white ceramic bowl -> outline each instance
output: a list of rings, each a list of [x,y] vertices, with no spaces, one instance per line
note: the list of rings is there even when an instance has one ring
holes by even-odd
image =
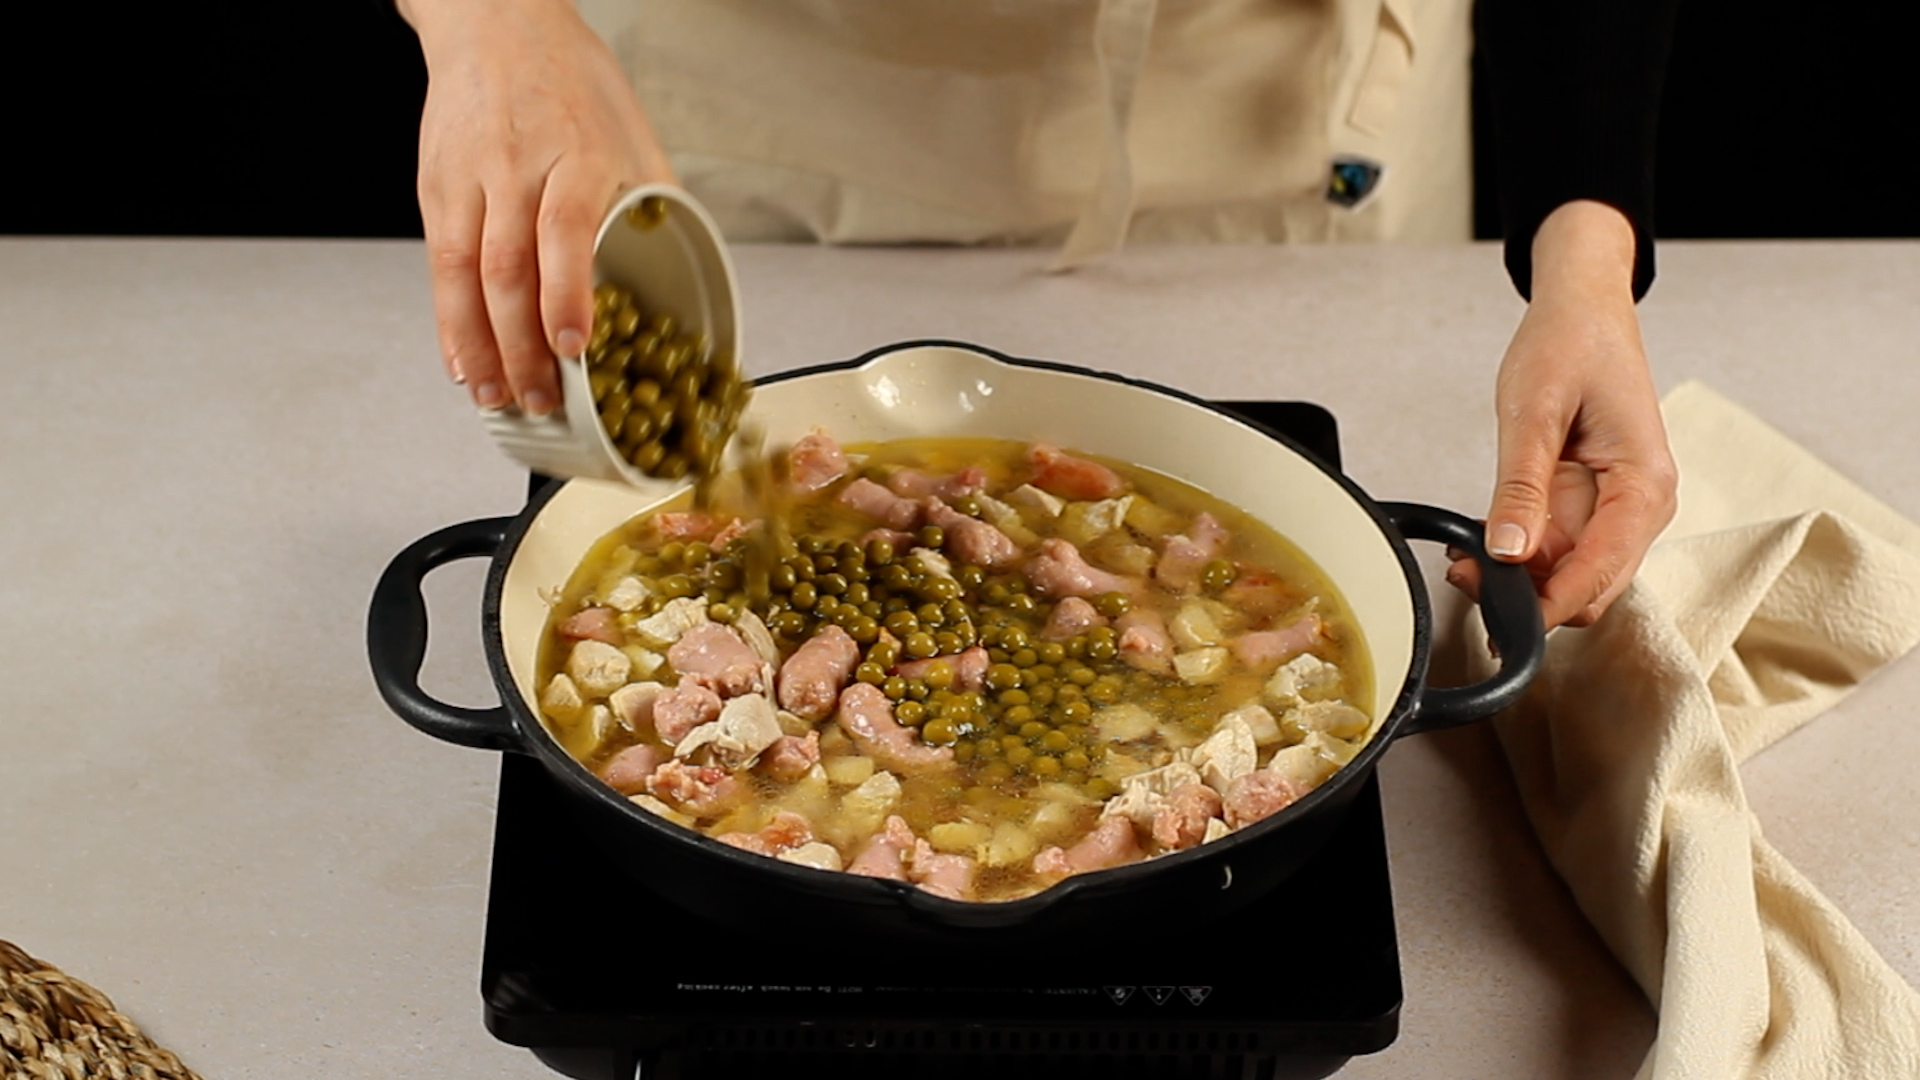
[[[735,275],[724,242],[710,215],[690,194],[670,184],[647,184],[626,192],[605,216],[595,240],[594,283],[612,282],[634,291],[648,311],[669,311],[686,333],[706,336],[716,353],[740,357],[741,335]],[[516,407],[480,411],[484,426],[507,454],[530,469],[548,476],[619,481],[645,486],[654,482],[622,458],[602,426],[588,381],[584,357],[559,358],[561,397],[559,408],[544,418],[529,417]],[[647,227],[634,223],[627,213],[644,199],[658,197],[667,208],[664,219]]]

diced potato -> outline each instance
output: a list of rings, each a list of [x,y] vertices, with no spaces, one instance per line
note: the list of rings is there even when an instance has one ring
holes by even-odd
[[[1126,524],[1147,537],[1156,540],[1182,532],[1187,522],[1182,515],[1166,509],[1146,498],[1136,495],[1125,516]]]
[[[836,785],[851,787],[860,785],[874,775],[875,765],[873,759],[858,755],[848,755],[824,759],[821,763],[829,780]]]
[[[1278,722],[1271,711],[1258,704],[1248,704],[1227,714],[1221,722],[1236,718],[1247,726],[1257,746],[1265,747],[1283,742],[1283,734]]]
[[[982,823],[966,821],[937,823],[926,830],[926,839],[935,850],[950,854],[973,854],[976,848],[986,844],[992,838],[993,832],[991,827]]]
[[[1117,784],[1122,783],[1130,776],[1145,771],[1150,767],[1148,763],[1124,754],[1109,753],[1095,770],[1095,774]]]
[[[1099,567],[1130,577],[1145,577],[1150,573],[1157,559],[1157,553],[1151,548],[1134,542],[1125,531],[1116,531],[1100,538],[1087,547],[1084,553],[1089,562]]]
[[[572,679],[566,673],[557,673],[542,693],[540,699],[541,711],[558,725],[569,726],[577,723],[584,715],[586,703]]]
[[[732,810],[706,831],[709,835],[716,836],[731,832],[750,833],[757,832],[769,823],[773,812],[771,808],[750,801]]]
[[[789,711],[783,709],[776,711],[776,718],[783,734],[800,738],[804,738],[807,733],[814,730],[814,725],[810,722]]]
[[[567,671],[583,696],[589,698],[603,698],[626,683],[633,668],[632,661],[621,649],[597,640],[588,639],[577,642],[571,651],[567,663]]]
[[[975,498],[981,508],[981,518],[998,528],[1024,550],[1033,547],[1041,538],[1028,527],[1020,511],[1012,505],[983,494],[975,494]]]
[[[1333,774],[1339,767],[1335,762],[1320,754],[1311,745],[1299,744],[1279,749],[1267,765],[1268,770],[1308,787],[1317,786]]]
[[[794,812],[811,822],[824,820],[833,810],[832,788],[827,775],[820,765],[816,764],[784,791],[774,803],[774,809]]]
[[[1185,785],[1205,782],[1200,769],[1189,761],[1177,759],[1167,765],[1134,774],[1126,778],[1123,786],[1129,790],[1143,790],[1159,796],[1164,796]]]
[[[1219,645],[1224,641],[1225,635],[1208,604],[1195,600],[1188,600],[1168,623],[1169,634],[1180,648],[1187,650],[1196,650]],[[1176,670],[1180,663],[1176,657]]]
[[[1200,684],[1214,682],[1225,676],[1231,664],[1231,653],[1227,648],[1216,646],[1176,654],[1173,661],[1174,670],[1177,677],[1187,684]]]
[[[605,605],[621,612],[631,612],[640,608],[653,594],[653,589],[643,580],[635,576],[628,575],[620,578],[605,594]]]
[[[1061,514],[1066,504],[1064,500],[1030,484],[1024,484],[1007,494],[1006,500],[1009,504],[1034,511],[1044,519],[1052,519]]]
[[[816,823],[824,838],[843,847],[879,831],[888,815],[901,799],[901,787],[898,779],[882,769],[841,797],[839,813],[829,815]]]
[[[991,837],[978,852],[978,858],[981,864],[990,867],[1027,865],[1039,849],[1039,843],[1030,831],[1011,822],[1002,822],[994,827]]]
[[[1093,541],[1110,533],[1124,522],[1128,506],[1133,502],[1131,495],[1117,498],[1088,502],[1069,502],[1059,516],[1057,527],[1058,535],[1079,547],[1084,547]]]
[[[659,816],[684,827],[691,827],[696,820],[690,816],[675,810],[651,795],[645,794],[637,794],[629,797],[630,802]]]
[[[818,841],[813,841],[795,848],[777,853],[775,857],[782,861],[829,871],[840,871],[843,867],[842,860],[837,850],[829,844]]]
[[[853,745],[849,736],[835,723],[821,729],[820,747],[823,760],[829,756],[844,754],[850,752]],[[788,734],[800,734],[804,738],[804,732],[795,732],[789,731]]]
[[[1038,842],[1049,842],[1065,838],[1080,829],[1084,820],[1085,810],[1063,802],[1049,802],[1043,804],[1034,812],[1027,829],[1029,836]]]
[[[1203,843],[1209,843],[1228,835],[1232,830],[1218,817],[1209,819],[1203,839]]]
[[[665,658],[659,653],[637,644],[627,644],[622,650],[628,657],[632,665],[629,678],[633,680],[649,680],[659,673],[666,663]]]
[[[1089,725],[1102,739],[1113,742],[1127,742],[1147,738],[1156,733],[1161,726],[1158,717],[1144,707],[1133,703],[1124,703],[1095,710]]]

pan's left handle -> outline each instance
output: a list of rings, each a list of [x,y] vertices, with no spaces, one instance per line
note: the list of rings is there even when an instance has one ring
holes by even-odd
[[[1400,736],[1452,727],[1488,716],[1515,703],[1539,671],[1545,656],[1544,625],[1533,581],[1523,566],[1495,560],[1484,548],[1484,525],[1452,511],[1413,503],[1382,503],[1382,510],[1405,537],[1445,543],[1468,553],[1481,567],[1480,612],[1491,642],[1499,656],[1499,668],[1491,677],[1468,686],[1449,688],[1428,687],[1423,691],[1416,713],[1399,728]]]
[[[375,682],[384,701],[403,720],[429,735],[464,746],[495,750],[519,750],[523,746],[506,705],[480,709],[449,705],[429,695],[419,685],[419,673],[426,654],[428,635],[427,609],[421,586],[426,575],[437,567],[462,558],[493,557],[502,547],[511,518],[479,519],[446,527],[416,541],[393,559],[377,583],[370,606],[367,631],[368,656]]]

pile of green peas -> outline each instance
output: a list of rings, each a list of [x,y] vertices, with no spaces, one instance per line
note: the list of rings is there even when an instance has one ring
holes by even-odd
[[[692,336],[679,332],[672,314],[658,311],[645,316],[631,291],[611,282],[596,286],[593,329],[585,355],[589,383],[602,427],[622,458],[645,475],[676,481],[689,475],[708,477],[718,471],[725,447],[737,427],[749,396],[749,386],[739,376],[735,358],[711,347],[704,335]]]
[[[854,678],[878,687],[894,705],[896,719],[931,745],[951,747],[973,783],[1001,787],[1056,780],[1075,785],[1093,798],[1104,799],[1117,791],[1109,780],[1094,774],[1106,751],[1089,724],[1097,708],[1127,700],[1150,701],[1176,716],[1210,717],[1209,688],[1133,669],[1120,658],[1116,631],[1102,626],[1064,641],[1040,640],[1053,606],[1018,573],[992,573],[972,564],[954,564],[951,577],[933,572],[883,536],[866,540],[810,535],[796,538],[791,552],[755,581],[744,537],[717,551],[705,542],[670,542],[639,558],[635,571],[649,578],[657,594],[637,616],[650,613],[675,597],[702,596],[713,619],[732,623],[743,610],[757,614],[787,655],[830,623],[841,627],[863,650]],[[892,673],[901,662],[954,656],[976,645],[986,647],[989,663],[981,689],[958,689],[952,666],[935,663],[918,679]],[[1131,598],[1115,591],[1092,598],[1097,611],[1113,619],[1130,610]],[[916,535],[917,545],[937,550],[946,538],[938,526],[927,526]]]

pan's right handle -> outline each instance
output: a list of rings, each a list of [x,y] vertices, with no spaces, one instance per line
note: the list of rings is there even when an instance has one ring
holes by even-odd
[[[419,685],[419,674],[426,652],[428,637],[427,608],[420,588],[427,573],[457,559],[494,556],[502,548],[511,519],[503,517],[471,521],[443,528],[413,543],[394,558],[375,587],[368,618],[367,637],[369,659],[377,689],[388,706],[407,723],[430,735],[459,745],[492,750],[517,750],[523,748],[511,715],[505,704],[484,710],[451,705],[430,696]]]

